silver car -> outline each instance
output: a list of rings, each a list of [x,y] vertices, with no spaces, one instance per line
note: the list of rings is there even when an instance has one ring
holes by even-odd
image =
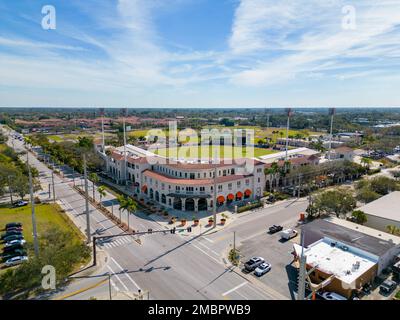
[[[271,264],[264,262],[255,269],[254,274],[259,277],[263,275],[271,270]]]
[[[22,263],[28,261],[28,257],[26,256],[18,256],[11,258],[6,261],[5,264],[8,267],[17,265]]]
[[[17,240],[12,240],[6,243],[5,246],[6,247],[10,247],[16,245],[20,245],[22,246],[27,242],[23,239],[15,239]]]

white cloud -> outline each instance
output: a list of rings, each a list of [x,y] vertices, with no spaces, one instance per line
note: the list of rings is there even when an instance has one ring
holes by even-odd
[[[345,30],[341,28],[342,14],[341,9],[346,3],[340,0],[324,3],[312,0],[302,1],[287,1],[279,2],[267,0],[242,0],[236,12],[232,35],[230,42],[233,52],[240,54],[258,54],[259,60],[251,68],[239,71],[231,77],[231,82],[240,85],[265,85],[282,82],[299,77],[302,73],[321,72],[320,66],[330,63],[330,68],[334,70],[337,60],[356,58],[364,58],[384,60],[388,58],[385,53],[393,58],[398,57],[400,45],[393,42],[393,35],[389,38],[387,33],[396,32],[395,28],[400,23],[400,1],[365,1],[355,3],[357,30]],[[275,57],[273,52],[280,52],[279,56]],[[396,37],[400,36],[397,29]],[[277,40],[268,42],[271,38]],[[375,67],[380,68],[380,62]],[[353,67],[348,63],[349,68]]]

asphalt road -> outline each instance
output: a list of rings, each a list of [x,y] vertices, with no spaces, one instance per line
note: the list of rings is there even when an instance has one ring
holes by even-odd
[[[270,284],[248,278],[239,271],[233,270],[225,265],[223,255],[232,244],[235,230],[237,245],[265,232],[267,226],[274,224],[292,225],[298,218],[299,213],[305,209],[307,203],[303,200],[293,203],[288,201],[253,213],[244,213],[225,228],[217,232],[195,237],[189,234],[154,234],[141,237],[142,245],[135,242],[132,236],[118,237],[110,243],[97,248],[103,250],[106,261],[102,261],[101,267],[95,269],[92,275],[88,278],[74,280],[71,284],[50,298],[60,297],[94,285],[111,273],[111,291],[127,292],[148,291],[150,299],[230,299],[235,300],[258,299],[290,299]],[[68,175],[62,179],[55,175],[56,197],[61,202],[76,225],[84,232],[86,227],[85,199],[72,188],[72,177]],[[90,214],[91,232],[93,233],[99,228],[107,229],[102,235],[119,235],[122,231],[94,207],[90,206]],[[108,296],[108,282],[73,296],[67,299],[88,299],[92,297]],[[149,229],[158,230],[162,227],[156,222],[143,217],[131,215],[130,221],[133,228],[144,230]],[[31,155],[31,164],[39,170],[41,183],[45,186],[51,182],[51,170]],[[24,144],[16,139],[14,145],[16,150],[22,150]],[[106,201],[112,201],[113,197],[108,193]],[[42,190],[41,197],[47,197],[46,192]]]

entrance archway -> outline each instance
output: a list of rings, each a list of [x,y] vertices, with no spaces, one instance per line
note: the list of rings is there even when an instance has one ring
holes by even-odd
[[[194,199],[190,198],[188,198],[187,200],[186,198],[185,206],[185,210],[188,211],[194,211],[195,207]]]
[[[158,203],[160,200],[159,192],[157,190],[155,193],[155,199]]]
[[[173,203],[173,208],[177,210],[182,210],[182,202],[181,198],[179,198],[175,197]]]
[[[207,200],[204,198],[200,198],[198,201],[198,210],[201,211],[206,211],[207,209]]]
[[[150,198],[153,199],[154,199],[154,192],[152,188],[150,188]]]

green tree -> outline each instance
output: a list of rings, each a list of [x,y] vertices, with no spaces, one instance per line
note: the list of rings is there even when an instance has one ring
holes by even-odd
[[[362,188],[357,190],[357,194],[356,196],[357,200],[362,201],[360,202],[368,203],[380,198],[381,195],[372,190],[368,187],[364,187]]]
[[[370,164],[371,166],[372,161],[371,159],[366,157],[362,157],[361,160],[361,165],[362,163],[364,167],[365,166],[368,171],[370,168]]]
[[[127,197],[126,201],[125,208],[127,212],[127,220],[128,230],[130,226],[130,220],[129,218],[130,214],[135,214],[133,213],[137,211],[137,205],[136,201],[132,198],[131,197]]]
[[[380,177],[376,177],[370,180],[370,186],[373,191],[382,195],[385,195],[393,191],[398,190],[398,186],[397,182],[393,179],[387,177],[381,176]]]
[[[320,193],[316,195],[313,201],[316,210],[320,213],[331,214],[335,214],[337,217],[344,216],[349,212],[351,212],[356,206],[356,200],[352,194],[348,189],[340,188],[329,190]]]
[[[357,223],[362,225],[363,224],[367,222],[367,216],[364,211],[358,210],[356,210],[352,212],[352,217],[355,218],[356,222]]]
[[[386,228],[388,232],[389,233],[393,235],[396,235],[400,236],[400,228],[397,227],[393,225],[388,225]]]
[[[122,211],[124,211],[127,207],[127,203],[126,198],[122,195],[118,195],[117,198],[116,198],[119,205],[119,218],[120,222],[122,222],[122,218],[121,215]]]
[[[93,198],[94,202],[95,200],[95,184],[99,182],[100,180],[97,174],[93,172],[89,174],[89,180],[93,181],[92,182]]]
[[[97,189],[98,192],[100,197],[100,204],[102,204],[102,198],[106,196],[106,191],[104,190],[106,190],[105,186],[99,186]]]

